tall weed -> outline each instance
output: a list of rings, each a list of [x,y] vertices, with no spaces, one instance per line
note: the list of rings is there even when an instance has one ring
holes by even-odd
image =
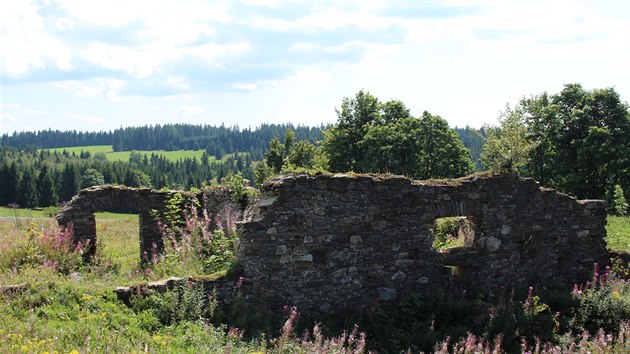
[[[73,243],[73,232],[72,227],[66,228],[59,226],[52,226],[40,228],[33,226],[26,231],[28,242],[14,246],[10,245],[4,243],[0,245],[0,269],[4,271],[11,271],[15,272],[28,267],[45,266],[64,274],[68,274],[82,265],[83,260],[82,256],[89,246],[88,243]]]

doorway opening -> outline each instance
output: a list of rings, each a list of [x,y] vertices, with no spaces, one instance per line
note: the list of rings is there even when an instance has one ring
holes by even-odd
[[[97,254],[99,259],[95,259],[104,272],[117,272],[124,274],[138,270],[140,266],[138,256],[140,253],[140,220],[139,213],[133,210],[111,210],[113,211],[99,212],[94,214],[96,220],[97,248]]]

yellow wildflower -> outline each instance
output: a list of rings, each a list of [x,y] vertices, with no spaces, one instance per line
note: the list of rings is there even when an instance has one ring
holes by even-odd
[[[612,290],[612,296],[616,299],[620,299],[621,297],[621,295],[619,291],[614,290],[613,292]]]

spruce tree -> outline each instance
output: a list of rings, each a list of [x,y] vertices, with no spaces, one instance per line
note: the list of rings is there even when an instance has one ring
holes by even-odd
[[[80,188],[79,187],[80,177],[78,169],[73,163],[66,163],[62,173],[61,185],[60,192],[60,201],[68,201],[79,192]]]
[[[44,207],[49,206],[56,205],[58,201],[58,197],[56,191],[52,174],[47,165],[44,165],[41,170],[39,175],[38,182],[39,205]]]
[[[18,204],[23,207],[32,208],[38,206],[38,201],[37,180],[35,174],[31,168],[25,168],[19,180],[18,187],[17,195],[18,199]]]

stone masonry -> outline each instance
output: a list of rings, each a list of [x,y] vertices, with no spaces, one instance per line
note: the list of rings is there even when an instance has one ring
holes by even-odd
[[[606,216],[605,202],[597,200],[578,200],[553,190],[542,188],[533,179],[522,179],[510,174],[494,176],[478,175],[454,180],[432,181],[414,181],[401,177],[388,177],[337,175],[282,177],[265,184],[259,201],[251,206],[245,220],[241,224],[238,255],[245,277],[257,283],[264,297],[310,309],[327,312],[333,309],[365,307],[377,302],[392,300],[416,291],[443,289],[452,279],[444,266],[457,266],[461,277],[480,286],[522,286],[573,283],[587,276],[594,263],[608,261],[604,240]],[[432,248],[433,237],[430,231],[437,217],[466,216],[472,225],[464,247],[454,248],[441,253]]]
[[[152,213],[155,211],[159,214],[164,211],[168,201],[177,193],[181,193],[185,204],[194,197],[203,202],[205,208],[213,215],[220,213],[227,204],[231,203],[229,190],[220,188],[208,190],[198,195],[186,192],[166,190],[154,190],[147,188],[130,188],[123,186],[103,185],[84,189],[68,203],[64,207],[56,217],[59,225],[68,227],[72,225],[74,233],[74,242],[88,243],[89,247],[85,255],[88,261],[96,249],[96,224],[94,213],[102,211],[131,211],[139,213],[140,229],[140,261],[150,260],[154,251],[161,252],[163,248],[162,236]],[[156,250],[152,249],[155,244]],[[186,208],[182,204],[182,209]]]
[[[362,308],[384,301],[390,301],[417,291],[441,291],[454,281],[448,267],[457,267],[460,278],[477,286],[492,287],[570,284],[587,279],[594,262],[605,263],[608,259],[605,242],[606,207],[602,200],[579,200],[550,189],[542,188],[535,180],[506,175],[476,175],[454,180],[416,181],[401,177],[383,177],[367,175],[282,176],[264,184],[259,199],[251,202],[238,226],[239,242],[237,253],[241,271],[223,279],[203,281],[205,288],[226,300],[237,286],[249,299],[264,300],[271,308],[288,304],[307,310],[326,312]],[[140,213],[140,252],[149,251],[154,243],[161,248],[162,240],[149,210],[161,210],[174,192],[107,186],[84,189],[56,217],[61,225],[74,224],[75,241],[96,240],[93,212],[115,208],[134,209]],[[464,216],[464,246],[439,252],[432,248],[433,237],[431,231],[438,217]],[[217,190],[205,197],[207,207],[212,214],[229,200],[229,191]],[[126,298],[135,288],[121,288],[116,292]]]

